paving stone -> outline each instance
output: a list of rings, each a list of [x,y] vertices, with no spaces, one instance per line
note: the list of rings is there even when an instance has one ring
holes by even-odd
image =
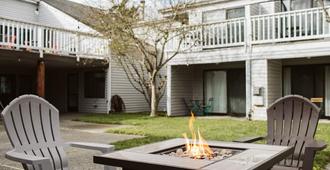
[[[141,137],[141,136],[128,135],[124,135],[105,133],[106,130],[110,128],[121,128],[126,126],[116,125],[103,125],[88,123],[73,121],[69,120],[74,118],[74,116],[65,116],[61,116],[61,134],[65,142],[66,141],[74,141],[99,143],[103,143],[107,144],[118,141]],[[104,166],[93,164],[93,155],[101,154],[99,152],[95,151],[73,148],[70,147],[65,149],[69,160],[69,170],[102,170]],[[4,129],[2,122],[0,122],[0,170],[21,170],[22,166],[18,163],[9,160],[4,157],[5,153],[11,150],[11,146],[7,136]],[[75,115],[76,116],[80,115]]]

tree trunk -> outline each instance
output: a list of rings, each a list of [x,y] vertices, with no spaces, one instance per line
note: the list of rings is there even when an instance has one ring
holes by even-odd
[[[153,117],[157,116],[158,107],[158,103],[160,103],[156,100],[158,100],[157,97],[157,88],[156,81],[154,78],[153,81],[151,83],[151,111],[150,116]]]

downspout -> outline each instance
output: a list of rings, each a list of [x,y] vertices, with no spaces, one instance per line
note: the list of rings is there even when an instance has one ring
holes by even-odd
[[[245,88],[249,90],[245,93],[247,94],[246,99],[246,106],[247,106],[246,110],[247,112],[246,117],[249,119],[251,119],[253,113],[252,104],[252,62],[251,64],[252,58],[252,32],[251,13],[251,5],[247,5],[245,8],[246,35],[245,51],[246,57],[246,67],[248,67],[249,68],[245,70],[249,73],[248,77],[248,82],[246,83],[248,87]]]

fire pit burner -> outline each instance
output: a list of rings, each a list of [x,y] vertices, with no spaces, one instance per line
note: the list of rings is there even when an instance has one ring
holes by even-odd
[[[192,157],[186,150],[184,146],[180,146],[175,148],[163,151],[154,154],[164,155],[168,156],[185,158],[194,159],[204,159],[214,161],[219,161],[230,157],[242,152],[244,150],[233,149],[229,148],[225,148],[215,147],[211,146],[210,149],[211,148],[213,152],[212,155],[207,156],[202,156],[199,158]]]

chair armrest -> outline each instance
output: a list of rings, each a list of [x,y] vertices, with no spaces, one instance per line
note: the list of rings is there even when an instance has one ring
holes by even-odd
[[[314,157],[317,151],[320,151],[326,148],[327,146],[326,142],[313,140],[312,142],[308,143],[306,143],[305,148],[304,156],[303,161],[303,165],[302,170],[308,170],[313,169],[313,165]]]
[[[115,147],[112,145],[103,144],[95,143],[76,142],[70,142],[66,144],[70,145],[68,146],[79,148],[92,150],[96,150],[101,152],[104,153],[109,153],[113,151]]]
[[[42,170],[43,169],[53,169],[50,159],[45,157],[39,157],[23,154],[25,153],[21,153],[13,151],[10,151],[5,154],[5,157],[10,160],[20,162],[20,163],[32,165],[38,167],[40,166]]]
[[[320,151],[326,148],[327,146],[327,144],[323,141],[315,141],[317,140],[313,141],[312,143],[307,143],[305,147],[306,149],[307,150]]]
[[[232,142],[247,143],[251,143],[261,140],[265,139],[265,137],[263,136],[253,136],[251,137],[245,137],[238,139],[237,139]]]

